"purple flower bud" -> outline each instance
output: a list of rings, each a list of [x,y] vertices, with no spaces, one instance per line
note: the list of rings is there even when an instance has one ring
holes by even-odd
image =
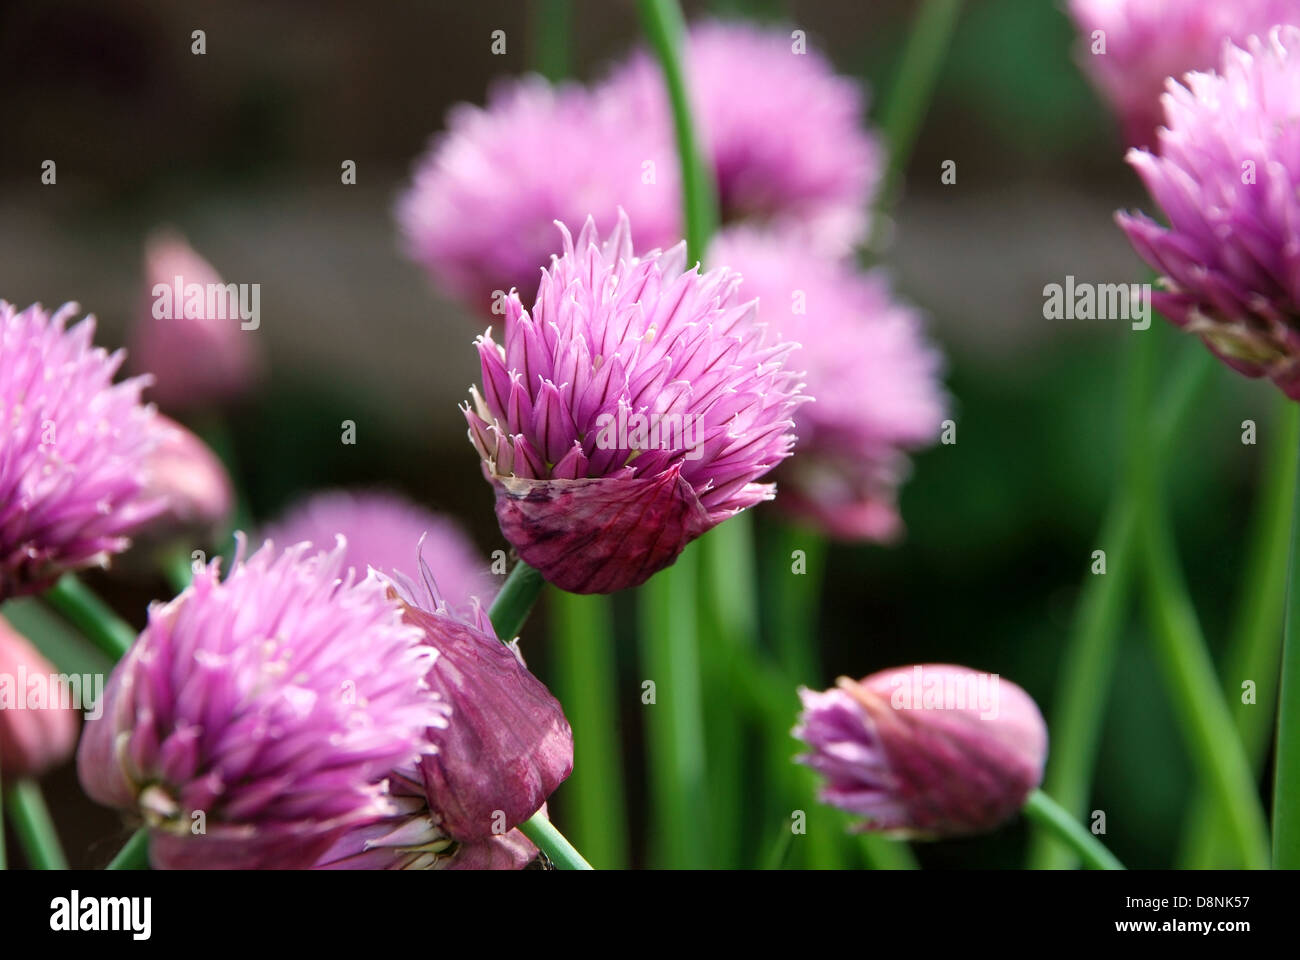
[[[151,861],[161,868],[298,868],[310,866],[346,831],[397,812],[384,781],[388,774],[433,749],[425,731],[446,726],[449,707],[424,681],[435,655],[404,617],[388,583],[373,575],[358,584],[351,574],[340,578],[345,548],[341,542],[332,553],[307,556],[305,544],[277,554],[269,543],[245,561],[243,537],[231,573],[222,582],[216,561],[173,601],[150,608],[148,625],[109,679],[102,717],[88,721],[77,758],[81,782],[93,800],[139,815],[152,828]]]
[[[1047,728],[1035,703],[1021,688],[996,676],[949,665],[917,665],[878,672],[858,682],[842,677],[835,688],[822,692],[799,689],[804,709],[794,732],[810,749],[797,759],[826,777],[820,800],[864,819],[858,829],[926,838],[953,836],[990,831],[1014,815],[1041,781],[1047,748]]]
[[[1116,217],[1140,255],[1160,273],[1165,291],[1152,295],[1153,305],[1178,326],[1199,336],[1228,365],[1249,377],[1269,376],[1289,398],[1300,399],[1300,248],[1300,129],[1295,120],[1300,107],[1300,28],[1286,27],[1275,29],[1266,40],[1252,37],[1244,50],[1226,44],[1219,73],[1189,73],[1185,87],[1171,80],[1163,100],[1167,124],[1159,132],[1160,155],[1132,149],[1127,157],[1170,222],[1167,229],[1142,214],[1120,214]]]
[[[28,700],[34,678],[47,680],[58,672],[22,635],[0,616],[0,774],[10,781],[24,777],[37,777],[70,758],[75,748],[79,721],[76,705],[52,702],[46,694],[39,703]],[[89,702],[79,706],[89,707]]]
[[[1300,5],[1294,0],[1173,0],[1071,0],[1069,7],[1080,33],[1078,58],[1084,70],[1121,119],[1125,142],[1134,147],[1155,147],[1161,118],[1160,99],[1168,78],[1180,79],[1186,72],[1214,69],[1225,39],[1241,44],[1252,34],[1265,35],[1271,27],[1281,24],[1300,25]]]
[[[153,408],[139,402],[147,377],[112,383],[125,354],[111,354],[92,345],[95,323],[93,316],[67,330],[66,324],[79,308],[67,303],[50,317],[38,304],[19,312],[0,299],[0,603],[15,595],[43,591],[65,571],[103,564],[129,546],[131,534],[166,508],[165,502],[149,498],[145,490],[145,462],[158,441]]]
[[[789,455],[793,445],[792,414],[804,397],[800,381],[784,362],[794,344],[779,341],[755,320],[755,304],[742,302],[735,292],[741,278],[727,270],[685,271],[685,245],[635,258],[627,216],[602,245],[589,218],[576,243],[561,224],[564,251],[544,273],[531,315],[514,295],[507,300],[503,346],[486,333],[478,342],[483,384],[464,411],[486,476],[495,489],[497,516],[503,532],[522,558],[560,588],[577,593],[607,593],[639,584],[673,562],[688,542],[729,517],[774,495],[773,486],[756,482]]]
[[[146,492],[152,497],[165,501],[167,510],[143,530],[144,537],[156,542],[172,541],[185,537],[193,537],[206,541],[218,533],[231,514],[234,496],[231,482],[223,463],[195,434],[166,417],[158,416],[155,421],[162,440],[147,459],[145,468]]]
[[[240,300],[244,290],[233,284],[225,285],[215,269],[198,255],[180,235],[161,233],[149,239],[145,256],[145,301],[131,341],[132,369],[154,375],[150,398],[170,412],[194,411],[229,404],[248,394],[262,374],[262,358],[254,339],[258,334],[242,327],[247,322],[240,311],[251,304],[251,295]]]
[[[775,473],[779,489],[776,506],[840,539],[890,541],[901,535],[903,529],[897,506],[897,489],[909,471],[907,451],[935,442],[948,404],[939,377],[943,358],[925,339],[919,312],[894,298],[883,271],[859,272],[850,261],[811,254],[797,236],[737,227],[720,234],[710,250],[710,260],[742,274],[741,296],[759,298],[759,317],[783,339],[800,343],[789,362],[802,370],[815,402],[800,406],[795,413],[798,452]]]

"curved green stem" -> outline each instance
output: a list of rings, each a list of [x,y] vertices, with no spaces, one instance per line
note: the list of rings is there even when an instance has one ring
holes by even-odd
[[[543,851],[558,869],[569,870],[592,870],[591,866],[540,811],[519,826],[520,831],[526,835],[539,849]]]
[[[1029,795],[1023,808],[1024,815],[1072,849],[1087,867],[1094,869],[1124,870],[1122,863],[1076,819],[1039,788]]]
[[[489,610],[489,617],[498,636],[504,642],[509,642],[518,636],[545,583],[540,572],[520,560],[511,571]]]
[[[47,806],[38,784],[28,777],[17,781],[9,791],[7,797],[8,813],[30,866],[35,869],[46,870],[68,870],[68,864]]]
[[[136,640],[138,633],[115,614],[107,605],[72,574],[63,574],[58,582],[43,595],[44,600],[77,628],[103,652],[115,661],[119,660]]]
[[[688,258],[702,260],[718,220],[717,193],[712,174],[703,162],[696,130],[692,120],[681,51],[685,28],[681,11],[675,0],[639,0],[638,7],[643,27],[660,62],[672,107],[676,138],[681,168]]]
[[[148,869],[148,857],[149,837],[148,828],[140,827],[128,840],[118,853],[104,869],[111,870],[143,870]]]

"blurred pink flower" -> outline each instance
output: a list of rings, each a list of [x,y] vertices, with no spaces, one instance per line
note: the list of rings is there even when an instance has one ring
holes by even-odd
[[[896,503],[898,487],[909,470],[906,452],[935,442],[948,405],[940,380],[941,355],[924,337],[920,313],[893,297],[883,271],[861,272],[848,259],[827,258],[808,251],[798,237],[738,227],[718,235],[710,251],[710,263],[741,273],[740,297],[759,299],[759,318],[784,340],[800,344],[788,362],[802,371],[815,402],[801,405],[795,414],[796,452],[777,471],[778,506],[842,539],[890,540],[903,531]]]
[[[70,758],[75,748],[79,726],[78,706],[89,709],[90,704],[71,704],[66,709],[48,701],[38,706],[24,701],[30,691],[30,677],[50,678],[59,672],[18,632],[0,616],[0,773],[10,784],[22,777],[37,777]]]
[[[153,374],[154,380],[150,395],[165,411],[180,413],[223,406],[241,398],[251,390],[261,376],[263,359],[254,338],[260,335],[252,329],[243,330],[237,293],[232,305],[230,292],[239,289],[233,284],[226,286],[217,272],[177,234],[158,233],[147,242],[144,265],[145,300],[131,339],[131,369]],[[190,295],[190,284],[202,288],[202,304]]]
[[[876,138],[865,130],[866,100],[861,83],[836,74],[828,59],[787,30],[776,30],[739,22],[703,22],[689,28],[684,69],[697,125],[717,181],[723,221],[756,220],[796,233],[823,252],[839,254],[866,238],[872,199],[883,171],[883,152]],[[669,145],[674,142],[672,114],[658,62],[646,51],[638,51],[597,89],[597,94],[620,105],[618,110],[657,132]]]
[[[620,206],[638,223],[639,240],[645,249],[674,242],[681,237],[678,162],[672,138],[664,140],[638,117],[572,83],[553,87],[538,76],[500,82],[491,92],[485,108],[462,103],[450,111],[445,132],[436,135],[416,168],[413,184],[398,203],[397,216],[407,250],[443,290],[468,302],[483,318],[501,314],[502,297],[514,287],[529,300],[554,249],[554,220],[575,223],[591,217],[606,231],[613,229]]]
[[[617,228],[602,244],[590,219],[575,242],[562,225],[563,252],[546,271],[531,315],[514,295],[507,300],[503,346],[488,333],[478,339],[484,391],[474,389],[465,413],[487,477],[494,487],[500,527],[521,558],[562,589],[580,593],[606,593],[637,585],[673,562],[689,541],[736,513],[773,496],[773,485],[756,482],[789,455],[794,442],[791,417],[803,398],[800,382],[784,363],[793,345],[776,339],[755,318],[754,304],[737,296],[739,277],[725,270],[685,270],[685,244],[636,259],[627,216],[620,216]]]
[[[1300,0],[1071,0],[1068,8],[1081,34],[1078,57],[1086,73],[1119,116],[1126,142],[1132,146],[1157,146],[1157,128],[1162,118],[1160,99],[1168,77],[1180,80],[1186,72],[1212,70],[1218,62],[1225,39],[1242,45],[1251,34],[1265,36],[1271,27],[1281,24],[1300,25]]]
[[[158,415],[155,424],[161,440],[145,462],[146,493],[166,502],[166,511],[145,527],[141,536],[156,543],[168,542],[190,537],[206,543],[219,533],[233,510],[234,495],[230,478],[220,459],[192,432],[166,417]]]
[[[111,556],[127,549],[132,534],[166,508],[165,502],[150,498],[146,489],[146,462],[159,440],[153,408],[140,402],[148,377],[112,383],[125,355],[93,347],[95,324],[93,316],[66,330],[67,322],[80,308],[67,303],[51,316],[36,304],[20,312],[0,299],[0,487],[0,602],[19,594],[44,591],[65,571],[106,564]]]
[[[990,831],[1016,814],[1041,781],[1047,752],[1047,729],[1037,705],[1021,688],[994,675],[978,673],[965,667],[927,664],[884,670],[857,682],[841,677],[836,687],[820,693],[800,688],[803,710],[793,734],[807,745],[810,751],[797,759],[827,778],[818,796],[824,802],[864,819],[858,828],[930,839]]]
[[[1170,223],[1167,229],[1143,214],[1118,213],[1117,220],[1141,256],[1161,274],[1164,291],[1152,294],[1153,305],[1174,323],[1199,337],[1231,367],[1250,377],[1269,376],[1289,398],[1300,400],[1300,162],[1300,28],[1284,26],[1265,39],[1252,38],[1245,49],[1227,46],[1219,73],[1190,73],[1186,87],[1172,82],[1163,100],[1167,124],[1160,132],[1159,155],[1132,149],[1127,156]]]

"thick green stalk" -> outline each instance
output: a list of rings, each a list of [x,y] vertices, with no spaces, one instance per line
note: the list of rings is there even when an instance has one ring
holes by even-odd
[[[136,640],[138,634],[71,573],[63,575],[55,585],[44,593],[43,598],[49,605],[75,626],[104,653],[114,661],[119,660]]]
[[[1086,866],[1095,869],[1123,870],[1123,864],[1075,818],[1041,790],[1035,790],[1027,799],[1023,809],[1024,815],[1042,828],[1050,831],[1063,843],[1072,848]]]
[[[140,827],[128,840],[118,853],[106,867],[107,870],[141,870],[148,869],[149,832],[147,828]]]
[[[556,867],[563,870],[589,870],[594,869],[542,813],[538,812],[518,827],[539,849],[543,851]]]
[[[888,167],[878,196],[883,206],[892,205],[903,172],[926,114],[940,68],[952,37],[961,7],[961,0],[924,0],[909,35],[898,72],[885,107],[881,123],[889,151]]]
[[[1297,480],[1296,450],[1300,447],[1300,405],[1279,394],[1280,411],[1276,424],[1276,439],[1268,439],[1259,500],[1241,586],[1240,600],[1222,670],[1225,698],[1255,775],[1259,776],[1268,753],[1277,698],[1277,675],[1286,601],[1291,501]],[[1197,868],[1232,866],[1222,817],[1218,816],[1208,792],[1200,789],[1184,828],[1182,865]],[[1250,681],[1254,688],[1253,702],[1243,702],[1243,682]]]
[[[553,623],[551,638],[556,692],[574,733],[574,769],[564,788],[565,813],[575,842],[595,865],[603,869],[622,869],[628,865],[628,845],[622,764],[618,732],[618,709],[614,694],[618,687],[611,599],[605,595],[580,596],[556,590],[548,601]]]
[[[712,174],[703,162],[696,129],[692,120],[681,51],[685,28],[681,11],[675,0],[639,0],[638,7],[643,27],[660,63],[672,107],[677,145],[681,167],[688,258],[702,260],[718,221],[717,194]]]
[[[570,38],[572,31],[572,0],[542,0],[536,6],[536,20],[533,35],[535,46],[532,59],[538,72],[554,83],[564,80],[570,71]]]
[[[25,854],[28,863],[33,869],[48,870],[66,870],[68,865],[53,822],[39,786],[34,780],[25,778],[19,780],[9,789],[7,798],[8,814]]]
[[[1300,608],[1300,553],[1296,550],[1300,537],[1300,482],[1295,486],[1291,528],[1291,541],[1279,700],[1273,805],[1273,867],[1280,869],[1300,869]]]
[[[711,848],[710,819],[705,779],[705,735],[701,699],[696,592],[699,556],[695,543],[683,552],[674,565],[653,577],[639,592],[642,695],[648,751],[652,828],[651,858],[659,867],[696,868],[708,866]]]
[[[1156,331],[1143,331],[1132,340],[1122,388],[1123,464],[1097,545],[1106,552],[1106,574],[1087,574],[1060,669],[1050,727],[1052,740],[1044,787],[1073,817],[1085,817],[1117,647],[1135,577],[1140,485],[1138,478],[1148,457],[1164,464],[1174,440],[1214,364],[1200,344],[1187,342],[1179,365],[1150,419],[1140,413],[1150,409],[1152,369],[1158,347]],[[1031,842],[1029,866],[1036,869],[1068,869],[1077,864],[1076,854],[1045,829],[1036,829]]]
[[[1268,831],[1255,780],[1226,705],[1177,561],[1176,550],[1155,481],[1149,472],[1141,479],[1144,496],[1140,507],[1139,534],[1144,550],[1148,613],[1156,654],[1191,757],[1201,781],[1212,793],[1227,819],[1229,836],[1241,863],[1248,868],[1265,868],[1268,864]]]
[[[541,573],[520,560],[511,571],[489,610],[489,617],[498,636],[504,642],[509,642],[518,636],[545,583]]]

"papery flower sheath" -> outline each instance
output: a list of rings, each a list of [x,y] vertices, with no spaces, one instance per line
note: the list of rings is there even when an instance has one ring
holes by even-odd
[[[254,388],[262,376],[263,360],[254,329],[243,329],[241,288],[234,284],[226,285],[216,270],[179,235],[161,232],[148,239],[144,260],[145,294],[130,343],[132,370],[151,373],[155,379],[148,396],[165,410],[177,413],[215,408],[238,401]]]
[[[1226,45],[1219,73],[1189,73],[1185,86],[1171,82],[1163,100],[1167,121],[1159,136],[1159,155],[1132,149],[1127,157],[1170,222],[1167,229],[1143,214],[1119,213],[1116,218],[1139,253],[1160,275],[1164,290],[1152,294],[1153,305],[1180,328],[1197,335],[1231,367],[1251,377],[1269,376],[1291,399],[1300,399],[1300,29],[1284,26],[1265,39],[1252,38],[1244,49]]]
[[[810,748],[799,760],[826,778],[818,798],[863,820],[856,828],[927,839],[990,831],[1014,815],[1041,781],[1047,748],[1047,729],[1037,705],[1021,688],[999,677],[952,665],[916,665],[882,671],[856,682],[842,677],[835,688],[822,692],[800,688],[803,710],[793,734]]]
[[[449,113],[446,131],[436,136],[418,163],[411,186],[398,202],[397,217],[409,256],[426,269],[440,289],[470,303],[476,315],[492,320],[505,293],[516,287],[530,297],[554,247],[554,220],[577,224],[591,215],[605,232],[613,228],[620,206],[638,223],[638,241],[646,247],[665,246],[681,238],[678,163],[673,140],[644,124],[643,119],[573,83],[553,87],[538,76],[502,82],[492,89],[485,108],[461,103]]]
[[[146,495],[145,462],[159,441],[153,408],[140,402],[147,377],[112,383],[125,355],[93,347],[94,317],[67,328],[78,307],[70,302],[49,316],[38,304],[21,311],[0,300],[0,602],[18,594],[40,592],[67,570],[107,564],[110,557],[126,549],[135,530],[165,509],[165,503]]]
[[[942,361],[938,351],[925,340],[920,313],[894,297],[883,271],[862,272],[846,259],[830,258],[808,251],[797,237],[740,227],[730,229],[715,239],[708,260],[741,273],[740,296],[759,299],[759,316],[780,338],[800,343],[789,362],[802,370],[815,402],[799,406],[794,419],[799,449],[775,473],[778,489],[777,506],[839,538],[889,541],[901,533],[902,524],[897,507],[897,489],[909,470],[907,451],[934,443],[946,413],[946,399],[939,378]]]
[[[396,572],[412,580],[420,573],[419,559],[422,555],[431,570],[437,593],[433,603],[444,601],[454,610],[466,612],[473,597],[489,605],[498,587],[481,555],[455,520],[432,512],[398,494],[379,490],[326,490],[311,495],[293,505],[263,533],[265,537],[285,546],[307,541],[317,549],[328,549],[340,534],[346,539],[345,565],[353,567],[361,576],[369,566],[390,577]]]
[[[231,572],[222,580],[215,560],[175,600],[150,607],[148,625],[109,679],[101,718],[88,721],[78,755],[79,777],[87,793],[98,802],[140,816],[151,829],[151,861],[157,868],[302,868],[310,866],[349,829],[391,816],[398,807],[388,795],[386,776],[434,749],[427,731],[447,726],[449,707],[425,682],[436,655],[418,628],[407,622],[388,582],[372,575],[359,582],[343,571],[344,547],[309,556],[305,543],[278,553],[270,543],[245,560],[242,537]]]
[[[684,68],[693,110],[716,179],[724,222],[759,221],[802,236],[805,242],[831,253],[841,253],[865,238],[872,198],[883,171],[883,152],[876,138],[863,127],[867,103],[861,83],[836,74],[828,60],[793,31],[765,28],[739,22],[704,22],[692,26],[686,39]],[[619,109],[672,143],[672,113],[659,64],[647,51],[638,51],[598,88],[598,95],[620,105]]]
[[[575,242],[562,225],[563,251],[546,270],[531,314],[513,294],[507,301],[503,345],[488,333],[477,340],[484,388],[471,390],[473,404],[465,408],[471,436],[496,495],[496,513],[503,532],[520,556],[559,588],[578,593],[605,593],[638,585],[672,562],[690,540],[738,512],[773,496],[773,485],[756,482],[790,454],[794,440],[791,417],[803,398],[801,380],[784,363],[793,345],[774,338],[755,318],[755,305],[737,296],[738,276],[726,270],[685,270],[685,245],[635,258],[629,221],[622,215],[614,232],[602,244],[590,219]]]
[[[51,697],[49,679],[57,674],[56,670],[25,637],[18,633],[4,618],[0,616],[0,774],[11,784],[18,778],[39,776],[70,758],[74,751],[79,726],[78,709],[88,709],[93,705],[86,699],[79,703],[63,702],[61,690],[54,695],[60,698],[56,703]],[[93,697],[93,691],[78,687],[78,693],[85,698]],[[40,690],[39,701],[32,695]]]
[[[1181,79],[1188,71],[1206,71],[1215,68],[1225,39],[1241,44],[1251,35],[1266,35],[1271,27],[1283,24],[1300,25],[1300,0],[1071,0],[1068,8],[1080,32],[1078,59],[1086,73],[1120,118],[1124,138],[1130,146],[1155,148],[1158,144],[1157,128],[1162,119],[1160,100],[1168,78]]]

